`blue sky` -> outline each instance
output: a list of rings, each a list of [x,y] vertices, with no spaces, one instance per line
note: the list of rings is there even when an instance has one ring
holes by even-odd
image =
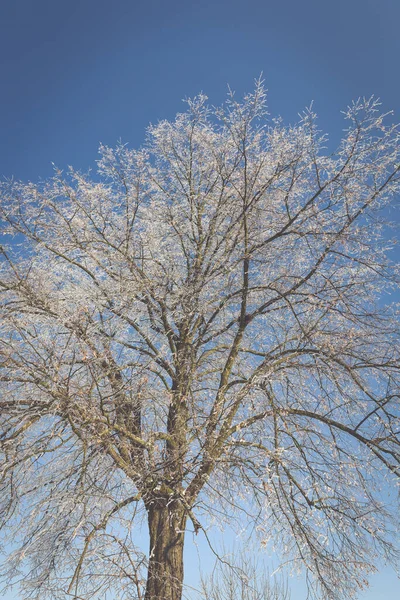
[[[298,112],[313,101],[323,129],[329,132],[332,145],[339,140],[343,123],[340,113],[352,99],[373,94],[381,98],[385,109],[392,109],[400,121],[400,80],[398,76],[400,0],[247,0],[203,0],[199,2],[176,0],[107,0],[0,0],[0,176],[34,181],[52,174],[52,161],[61,168],[71,164],[82,170],[94,167],[99,141],[113,146],[119,138],[135,147],[142,143],[146,126],[163,118],[171,118],[182,108],[181,99],[203,90],[215,105],[224,99],[228,83],[240,95],[251,88],[254,78],[263,72],[269,94],[269,111],[289,121],[296,120]],[[400,584],[391,571],[386,569],[374,578],[371,590],[360,596],[360,600],[386,600],[400,596]],[[304,600],[304,591],[293,591],[293,600]]]

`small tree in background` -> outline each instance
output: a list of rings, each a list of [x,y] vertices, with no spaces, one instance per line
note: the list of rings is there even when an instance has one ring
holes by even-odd
[[[10,182],[1,187],[0,333],[1,449],[0,511],[4,534],[15,542],[2,571],[6,582],[20,581],[22,598],[101,598],[109,588],[116,599],[141,598],[144,566],[148,566],[144,600],[180,600],[182,592],[184,539],[187,528],[201,534],[209,518],[250,520],[264,545],[271,541],[287,560],[306,568],[313,592],[324,598],[344,600],[366,584],[365,576],[379,557],[394,558],[393,531],[398,514],[385,494],[399,474],[399,329],[395,306],[384,305],[388,292],[398,285],[398,269],[385,257],[391,243],[384,234],[378,211],[394,199],[399,189],[400,140],[395,126],[387,125],[375,99],[357,101],[347,111],[348,128],[335,154],[326,156],[314,114],[308,110],[294,127],[266,118],[264,90],[261,83],[239,103],[232,94],[222,108],[209,108],[203,95],[188,102],[188,112],[149,128],[144,150],[101,147],[98,180],[71,170],[39,185]],[[147,523],[151,541],[147,558],[137,549],[135,528],[139,518]]]
[[[243,549],[240,553],[235,551],[221,555],[218,559],[212,572],[207,576],[202,578],[201,592],[200,599],[205,600],[291,600],[287,581],[281,577],[273,577],[263,566],[250,551],[245,553]]]

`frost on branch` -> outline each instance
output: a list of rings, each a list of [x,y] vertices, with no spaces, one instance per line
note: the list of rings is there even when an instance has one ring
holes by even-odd
[[[0,320],[0,511],[5,539],[15,540],[2,572],[5,584],[20,581],[22,598],[98,598],[110,588],[117,599],[140,598],[146,585],[146,600],[159,599],[160,578],[167,600],[179,600],[182,590],[183,530],[193,528],[197,534],[215,517],[250,519],[264,544],[271,543],[295,568],[306,567],[312,593],[330,600],[352,597],[380,558],[394,559],[398,513],[389,494],[399,477],[399,330],[397,305],[384,303],[398,286],[399,270],[386,256],[392,245],[378,211],[396,200],[399,189],[399,134],[374,99],[358,101],[344,114],[349,126],[335,154],[325,154],[326,138],[317,130],[315,113],[307,111],[293,127],[267,118],[264,90],[260,82],[241,103],[231,94],[223,107],[211,109],[204,94],[188,102],[188,111],[149,128],[145,147],[139,151],[101,146],[96,180],[71,169],[40,185],[11,182],[1,185]],[[147,517],[152,547],[147,560],[135,543],[136,526]],[[169,564],[156,558],[173,551]],[[147,585],[141,571],[149,562]]]

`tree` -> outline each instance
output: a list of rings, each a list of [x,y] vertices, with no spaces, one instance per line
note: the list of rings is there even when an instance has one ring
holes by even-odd
[[[280,579],[273,579],[270,573],[264,569],[254,555],[250,554],[238,553],[234,551],[223,558],[219,557],[212,572],[202,580],[202,591],[201,598],[205,600],[291,600],[286,580]]]
[[[7,583],[20,579],[24,598],[98,598],[110,588],[116,598],[141,598],[146,565],[145,600],[179,600],[182,596],[184,531],[204,534],[208,518],[248,520],[264,545],[271,541],[289,563],[305,566],[312,592],[326,598],[347,598],[366,583],[364,573],[372,569],[378,556],[393,559],[397,555],[393,533],[398,515],[388,494],[399,474],[399,329],[396,306],[388,304],[388,293],[399,285],[399,270],[386,255],[391,246],[380,213],[399,193],[399,135],[373,99],[356,101],[345,113],[349,125],[335,154],[327,154],[312,111],[307,110],[296,125],[286,127],[281,120],[267,120],[263,84],[258,80],[254,92],[238,102],[232,93],[221,108],[208,108],[205,95],[188,101],[188,111],[149,128],[145,148],[136,152],[120,144],[115,150],[102,146],[97,178],[71,170],[39,185],[9,182],[2,185],[0,214],[2,231],[0,369],[1,395],[1,511],[4,535],[11,531],[15,546],[2,572]],[[147,522],[151,546],[147,557],[137,549],[134,538],[138,519]]]

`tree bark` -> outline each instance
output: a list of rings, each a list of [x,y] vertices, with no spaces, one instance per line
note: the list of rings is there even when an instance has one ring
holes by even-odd
[[[148,520],[150,539],[149,561],[145,600],[181,600],[184,574],[183,562],[184,532],[187,518],[184,509],[174,501],[168,503],[165,499],[157,499],[152,502],[148,509]]]

